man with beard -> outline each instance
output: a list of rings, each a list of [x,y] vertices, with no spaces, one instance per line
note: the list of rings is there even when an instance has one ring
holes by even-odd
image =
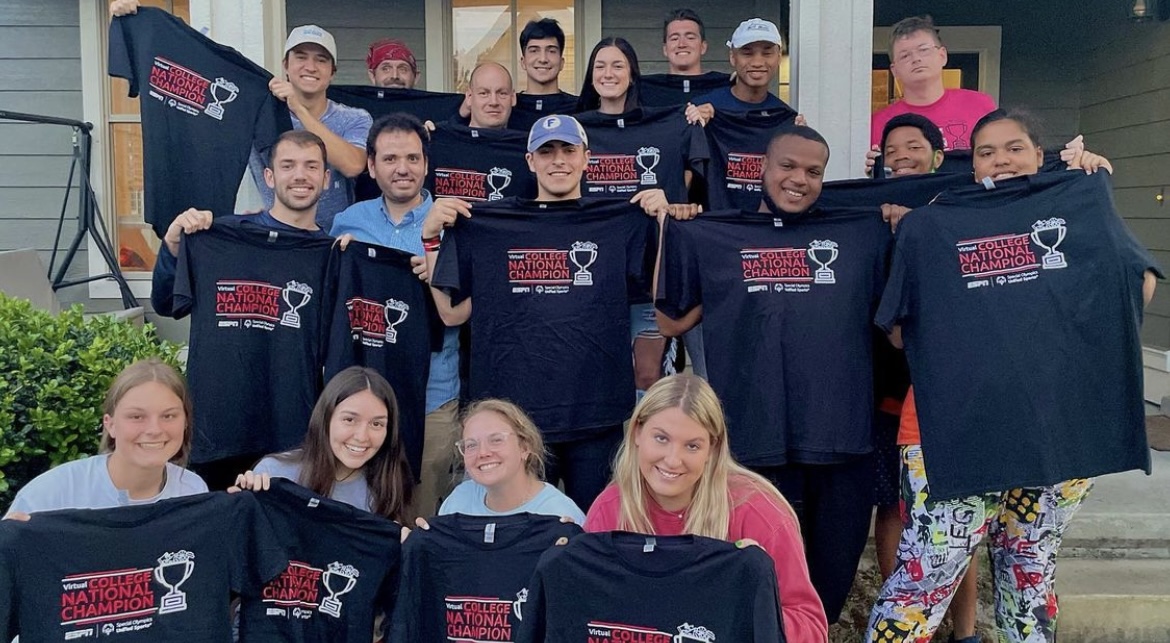
[[[392,39],[384,39],[375,42],[370,45],[367,57],[368,76],[372,84],[377,87],[390,88],[413,89],[418,79],[418,68],[416,58],[408,46],[400,40]]]

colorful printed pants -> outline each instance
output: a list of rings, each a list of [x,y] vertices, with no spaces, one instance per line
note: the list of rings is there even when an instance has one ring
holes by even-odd
[[[1073,480],[1046,487],[1016,489],[951,500],[933,501],[930,497],[920,444],[902,447],[901,491],[904,528],[899,546],[897,568],[883,586],[869,621],[870,642],[928,643],[938,627],[979,543],[987,537],[993,574],[998,640],[1002,643],[1050,643],[1054,641],[1057,606],[1054,584],[1056,556],[1065,530],[1093,484],[1090,480]]]

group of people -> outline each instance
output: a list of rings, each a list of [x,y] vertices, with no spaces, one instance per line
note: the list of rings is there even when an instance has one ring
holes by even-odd
[[[642,119],[651,106],[643,98],[673,93],[678,131],[697,138],[720,115],[790,109],[769,90],[776,80],[782,44],[776,24],[757,18],[744,21],[727,42],[732,76],[701,70],[707,44],[703,21],[692,11],[679,9],[664,19],[663,46],[671,72],[643,77],[633,47],[621,37],[605,38],[591,51],[579,99],[559,89],[565,35],[552,19],[530,22],[520,34],[521,67],[528,76],[528,91],[516,95],[507,69],[485,62],[472,72],[460,115],[437,114],[433,122],[400,112],[378,117],[326,98],[337,60],[332,36],[314,25],[293,29],[285,48],[284,77],[271,80],[270,91],[287,105],[295,126],[251,165],[269,203],[263,212],[238,217],[265,229],[336,238],[342,249],[354,240],[409,252],[417,278],[427,284],[444,331],[430,358],[422,466],[412,472],[399,435],[399,401],[383,374],[366,367],[348,367],[326,382],[311,413],[302,447],[287,452],[239,455],[185,469],[194,433],[190,396],[179,374],[155,359],[132,364],[111,385],[104,409],[102,454],[48,471],[21,490],[6,517],[35,520],[35,512],[66,508],[111,508],[221,489],[264,492],[273,477],[288,478],[320,495],[423,529],[426,517],[443,514],[502,515],[526,512],[565,517],[591,531],[620,530],[659,535],[695,534],[763,548],[774,562],[785,640],[824,643],[844,604],[876,504],[876,540],[884,584],[870,620],[870,641],[929,641],[950,606],[957,643],[976,642],[973,556],[981,538],[989,540],[995,571],[1000,641],[1052,641],[1056,630],[1055,557],[1065,528],[1092,484],[1084,479],[957,498],[935,498],[929,492],[913,394],[906,374],[879,373],[890,386],[874,395],[872,454],[800,459],[750,468],[737,463],[753,454],[734,453],[733,411],[706,380],[702,327],[703,305],[680,311],[664,305],[661,270],[671,261],[663,235],[678,222],[704,216],[703,187],[723,179],[705,175],[705,151],[692,146],[669,179],[595,204],[584,196],[598,123]],[[1023,113],[1001,110],[984,94],[942,87],[946,48],[929,18],[910,18],[895,25],[890,44],[891,69],[905,98],[874,115],[872,169],[891,181],[938,172],[948,152],[970,151],[965,182],[1005,182],[1042,172],[1046,159],[1033,122]],[[555,328],[540,328],[530,307],[476,297],[473,226],[504,214],[515,221],[500,233],[523,245],[527,217],[588,217],[628,240],[616,303],[603,311],[629,340],[626,353],[598,357],[600,332],[561,318]],[[432,195],[431,137],[449,127],[524,131],[524,161],[535,182],[533,197],[484,202]],[[830,145],[800,119],[756,132],[762,141],[756,210],[788,227],[819,211]],[[492,369],[521,351],[546,352],[548,345],[493,346],[503,332],[483,320],[506,314],[534,339],[580,334],[588,345],[580,352],[600,370],[578,372],[575,355],[523,362],[527,378]],[[177,215],[166,232],[154,273],[153,303],[158,314],[178,313],[173,302],[176,260],[185,238],[211,228],[225,213],[191,209]],[[380,41],[369,46],[369,79],[379,87],[411,89],[418,78],[418,63],[402,41]],[[1062,150],[1057,165],[1086,172],[1113,171],[1107,160],[1084,149],[1079,137]],[[871,204],[890,239],[917,203]],[[670,338],[682,338],[694,373],[665,374]],[[858,493],[865,514],[843,523],[826,497]],[[352,204],[352,180],[366,172],[382,194]],[[461,376],[461,325],[471,328],[470,377]],[[1137,286],[1148,303],[1158,268],[1151,263]],[[116,16],[136,11],[137,0],[116,0],[110,8]],[[531,107],[518,126],[513,108],[523,100]],[[596,400],[580,390],[591,388],[620,399]],[[894,326],[888,341],[901,349],[901,334]],[[591,263],[571,260],[585,274]]]

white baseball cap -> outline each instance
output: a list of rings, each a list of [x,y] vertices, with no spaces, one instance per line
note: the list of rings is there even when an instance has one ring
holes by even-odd
[[[331,33],[316,25],[303,25],[295,28],[291,31],[285,43],[284,54],[286,55],[298,45],[309,43],[322,46],[330,54],[335,64],[337,60],[337,52],[334,38]]]
[[[736,49],[755,42],[767,42],[782,46],[782,38],[776,25],[772,22],[758,18],[753,18],[740,23],[727,44],[728,48]]]

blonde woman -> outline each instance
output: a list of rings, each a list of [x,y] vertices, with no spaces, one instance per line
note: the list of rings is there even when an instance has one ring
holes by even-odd
[[[615,461],[613,481],[591,506],[584,526],[587,532],[620,530],[659,535],[689,534],[759,545],[771,556],[775,564],[784,630],[788,643],[825,643],[828,629],[824,608],[810,581],[797,519],[789,504],[767,480],[736,463],[730,453],[723,409],[712,388],[700,377],[678,374],[654,383],[634,411]]]
[[[32,513],[62,509],[99,509],[138,504],[207,492],[207,486],[198,475],[184,468],[190,448],[192,434],[189,422],[191,416],[190,397],[183,377],[170,366],[155,357],[130,364],[114,379],[105,397],[100,454],[60,465],[36,477],[20,490],[8,511],[7,518],[26,519]]]
[[[470,405],[461,417],[461,437],[455,444],[468,478],[456,487],[439,509],[439,514],[461,513],[471,515],[505,515],[525,512],[569,518],[581,525],[585,518],[579,507],[555,487],[544,481],[546,451],[540,432],[530,418],[515,404],[499,399],[484,399]]]

